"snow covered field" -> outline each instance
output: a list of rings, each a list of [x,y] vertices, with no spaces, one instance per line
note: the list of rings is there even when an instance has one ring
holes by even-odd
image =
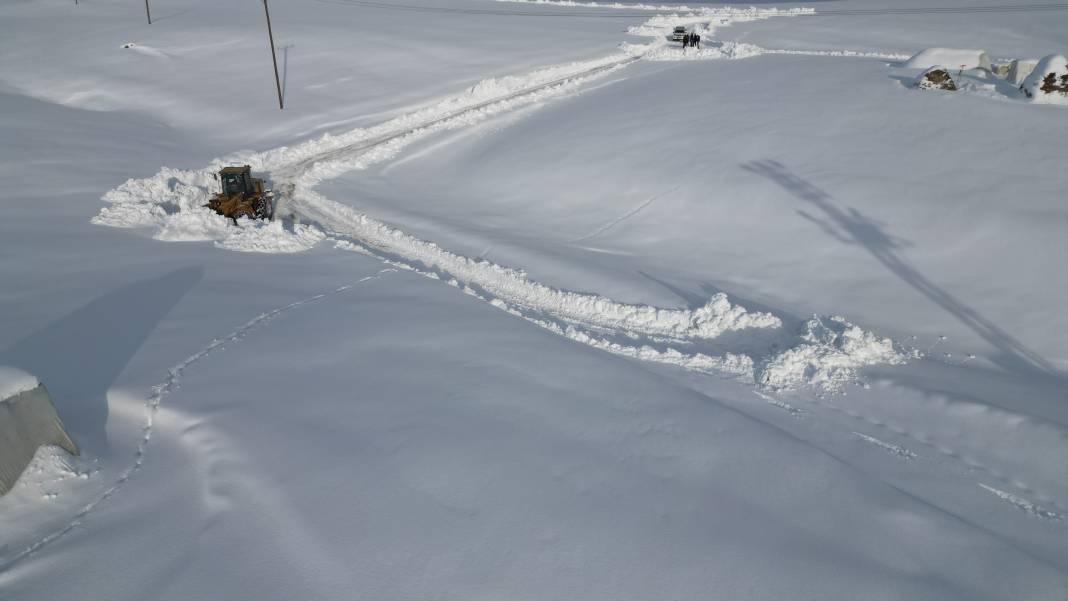
[[[260,3],[250,0],[156,2],[152,26],[128,2],[32,0],[0,6],[0,170],[6,185],[0,229],[0,364],[25,369],[47,385],[82,456],[45,449],[0,506],[0,597],[7,599],[499,599],[1063,599],[1068,587],[1068,324],[1062,300],[1068,288],[1068,178],[1061,168],[1068,108],[1032,104],[976,71],[959,94],[916,90],[902,59],[930,46],[983,48],[997,61],[1067,52],[1068,11],[957,11],[938,15],[886,11],[874,0],[734,8],[696,3],[616,8],[586,2],[279,2],[271,8],[288,107],[276,109]],[[274,186],[284,220],[234,227],[201,207],[213,191],[213,169],[248,162]],[[675,23],[703,32],[703,49],[682,50],[665,39]]]

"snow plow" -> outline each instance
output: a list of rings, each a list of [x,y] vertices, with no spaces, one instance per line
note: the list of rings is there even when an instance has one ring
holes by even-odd
[[[80,454],[78,448],[67,433],[65,428],[57,413],[47,389],[33,376],[17,368],[0,366],[0,497],[12,488],[31,461],[39,447],[45,445],[55,445],[74,455]]]
[[[239,218],[244,217],[251,219],[274,219],[274,202],[272,192],[266,189],[264,180],[252,177],[250,165],[223,167],[216,176],[221,185],[221,191],[212,198],[206,206],[217,213],[233,220],[235,224]]]

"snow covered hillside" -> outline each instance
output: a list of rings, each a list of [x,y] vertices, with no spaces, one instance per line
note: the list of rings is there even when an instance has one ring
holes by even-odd
[[[702,2],[300,0],[270,5],[286,108],[278,111],[261,1],[179,0],[153,2],[150,26],[141,7],[117,0],[25,0],[0,6],[0,364],[26,370],[47,386],[80,456],[44,447],[0,506],[0,599],[1062,599],[1068,589],[1068,176],[1061,170],[1068,107],[1032,103],[1000,74],[946,64],[959,92],[916,90],[911,83],[927,66],[904,61],[927,47],[982,50],[995,63],[1067,53],[1068,10],[872,0],[730,7]],[[221,165],[251,165],[278,198],[278,220],[235,224],[205,208]],[[669,35],[677,24],[702,35],[702,48],[684,48]],[[955,49],[920,56],[966,56]]]

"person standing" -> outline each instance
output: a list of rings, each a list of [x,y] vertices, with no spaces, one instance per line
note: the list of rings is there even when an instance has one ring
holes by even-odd
[[[683,52],[685,52],[685,50],[691,43],[691,33],[687,33],[683,35],[682,44]]]
[[[695,33],[691,39],[692,45],[698,49],[700,49],[700,43],[701,37],[700,35]]]

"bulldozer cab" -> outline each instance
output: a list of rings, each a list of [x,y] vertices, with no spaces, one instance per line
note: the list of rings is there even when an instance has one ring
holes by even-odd
[[[222,188],[205,206],[226,217],[230,218],[236,223],[239,218],[246,217],[253,219],[274,219],[274,201],[270,190],[265,189],[264,180],[252,177],[250,165],[232,166],[222,168],[216,176]]]
[[[254,192],[250,169],[249,165],[241,167],[225,167],[219,173],[219,177],[222,189],[222,193],[226,195],[239,194],[253,194]]]

